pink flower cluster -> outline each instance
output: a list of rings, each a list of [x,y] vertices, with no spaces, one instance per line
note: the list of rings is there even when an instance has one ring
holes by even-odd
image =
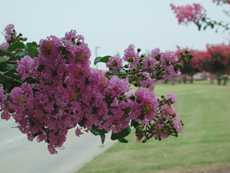
[[[122,59],[118,56],[113,56],[113,58],[112,56],[106,64],[107,67],[111,70],[120,70],[122,66]]]
[[[219,61],[222,61],[220,62],[227,66],[230,65],[230,45],[224,44],[219,44],[215,45],[207,45],[207,53],[211,54],[209,55],[213,57],[214,60],[215,56],[218,56],[220,58]],[[217,59],[216,61],[218,61]]]
[[[176,112],[174,107],[171,105],[175,102],[176,98],[173,94],[170,94],[165,97],[163,97],[160,99],[158,99],[158,110],[157,108],[158,113],[156,115],[150,123],[142,124],[142,128],[140,128],[136,129],[136,134],[137,138],[143,142],[145,142],[149,139],[154,138],[160,140],[164,139],[171,135],[173,136],[177,136],[179,131],[180,132],[181,132],[183,127],[183,124],[180,119]],[[174,128],[169,128],[172,127]]]
[[[9,48],[9,44],[7,42],[3,42],[5,43],[0,44],[0,50],[7,50]]]
[[[10,24],[6,26],[4,30],[4,34],[6,42],[1,43],[0,46],[0,50],[7,50],[9,47],[9,42],[11,42],[11,41],[15,36],[15,29],[13,24]]]
[[[33,72],[36,68],[36,60],[32,59],[30,56],[27,56],[23,57],[19,62],[18,60],[17,67],[17,71],[19,75],[20,75],[22,80],[24,80],[28,78],[28,77],[32,75]]]
[[[203,7],[199,4],[195,3],[187,5],[180,5],[182,6],[171,4],[170,3],[171,8],[174,12],[178,21],[179,24],[184,23],[186,24],[190,22],[194,22],[196,23],[200,21],[204,16],[205,18],[205,11]]]
[[[6,26],[4,31],[5,33],[5,38],[7,42],[10,42],[15,35],[15,29],[13,24],[10,24]]]
[[[106,132],[112,131],[113,134],[117,134],[130,127],[131,122],[135,122],[140,126],[145,126],[154,122],[160,125],[156,132],[161,134],[161,136],[166,136],[180,130],[175,124],[180,126],[180,122],[173,108],[173,102],[167,101],[161,103],[152,91],[147,88],[140,88],[133,92],[130,90],[128,79],[117,76],[108,76],[102,71],[90,68],[90,59],[91,53],[84,39],[81,35],[77,35],[75,31],[69,31],[63,39],[51,36],[46,39],[41,40],[39,44],[39,52],[38,56],[34,58],[26,56],[17,62],[17,71],[24,83],[15,87],[11,90],[9,94],[5,93],[2,87],[0,89],[0,105],[3,120],[12,117],[18,125],[18,127],[22,133],[26,134],[29,140],[35,139],[39,142],[47,142],[49,153],[57,153],[56,148],[61,147],[66,140],[67,133],[70,129],[75,128],[77,137],[86,132],[91,131],[95,129]],[[148,57],[152,59],[144,63],[144,69],[150,70],[154,72],[153,68],[160,62],[161,68],[168,68],[167,64],[177,61],[172,53],[165,53],[160,56],[160,60],[153,59],[158,56],[159,52],[155,50]],[[132,45],[125,52],[126,60],[134,64],[130,59],[141,59]],[[168,119],[173,122],[168,128],[163,128],[161,121],[157,122],[156,117],[160,118],[164,105],[164,116],[169,113]],[[112,57],[106,65],[111,69],[118,69],[122,67],[122,61],[117,57]],[[7,36],[12,31],[12,27],[7,27]],[[151,76],[146,75],[147,80],[151,79]]]
[[[179,63],[178,58],[176,53],[168,51],[164,52],[161,52],[160,49],[155,49],[151,50],[148,54],[140,54],[141,50],[139,49],[136,50],[134,45],[130,45],[126,50],[125,48],[123,58],[124,62],[123,63],[119,57],[111,57],[107,63],[107,66],[116,60],[116,62],[119,60],[119,64],[119,68],[115,68],[117,69],[117,71],[113,71],[114,68],[109,67],[109,72],[107,73],[114,75],[121,75],[121,77],[125,77],[124,76],[128,78],[130,83],[134,84],[136,86],[148,88],[153,89],[157,81],[162,80],[173,80],[179,73],[179,69],[176,68],[176,65]],[[114,63],[114,64],[118,64],[118,63]]]
[[[138,56],[138,52],[136,52],[135,47],[134,45],[129,45],[127,49],[125,49],[123,59],[126,61],[131,62],[135,62],[135,60]]]
[[[191,62],[193,68],[197,71],[204,71],[203,65],[204,67],[205,62],[209,61],[211,58],[211,56],[209,52],[205,51],[195,50],[191,50],[192,59]]]

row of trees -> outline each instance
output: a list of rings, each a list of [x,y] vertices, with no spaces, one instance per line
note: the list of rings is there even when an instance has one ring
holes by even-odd
[[[204,71],[216,76],[219,85],[223,79],[223,84],[226,84],[228,79],[230,62],[230,46],[225,44],[221,44],[217,45],[208,45],[206,50],[201,51],[193,50],[179,50],[179,53],[182,58],[186,57],[190,57],[191,63],[185,59],[184,66],[181,73],[191,76],[197,72]],[[179,24],[195,24],[199,30],[213,29],[217,32],[221,30],[226,32],[230,32],[230,28],[228,23],[222,21],[218,21],[211,18],[207,15],[206,10],[202,5],[197,3],[185,5],[177,5],[171,4],[171,8],[175,14]],[[230,0],[212,0],[213,3],[217,5],[222,7],[223,5],[230,6]],[[223,13],[229,18],[230,14],[227,10],[223,9]]]
[[[193,76],[194,74],[202,72],[206,72],[211,75],[215,75],[219,85],[221,83],[225,85],[227,84],[228,76],[230,73],[230,45],[223,44],[219,44],[217,45],[208,45],[206,49],[207,50],[199,50],[183,49],[179,49],[177,53],[182,60],[183,64],[183,66],[181,70],[182,74],[190,76],[192,83]]]

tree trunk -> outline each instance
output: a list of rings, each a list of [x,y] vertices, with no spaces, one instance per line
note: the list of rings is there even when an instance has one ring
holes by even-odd
[[[217,76],[217,84],[220,85],[221,85],[221,80],[222,82],[221,75],[219,73]]]
[[[187,76],[185,75],[183,75],[183,83],[186,84],[187,82]]]
[[[190,83],[193,84],[194,83],[194,79],[192,74],[190,77]]]
[[[223,85],[227,85],[228,81],[228,76],[226,75],[224,75],[223,80]]]

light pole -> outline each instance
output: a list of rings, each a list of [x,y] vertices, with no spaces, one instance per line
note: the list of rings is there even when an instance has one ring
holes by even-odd
[[[95,59],[98,55],[98,50],[101,48],[98,46],[95,47],[95,53],[94,51],[95,57]],[[98,69],[98,64],[96,64],[96,68]]]

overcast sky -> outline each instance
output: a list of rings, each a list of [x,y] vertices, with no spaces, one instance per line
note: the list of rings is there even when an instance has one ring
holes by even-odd
[[[0,26],[1,32],[8,23],[15,24],[17,31],[21,32],[31,40],[38,40],[52,34],[59,36],[63,36],[65,32],[71,29],[75,29],[80,33],[84,35],[93,53],[96,46],[100,47],[98,51],[98,55],[115,54],[121,51],[131,43],[145,50],[158,47],[164,50],[169,49],[174,50],[177,45],[195,48],[204,48],[207,43],[219,43],[225,41],[227,37],[222,33],[217,34],[212,31],[204,32],[198,32],[194,26],[179,26],[169,6],[170,3],[183,4],[193,2],[202,2],[209,12],[212,17],[221,18],[221,8],[212,4],[210,0],[134,0],[0,0],[1,4],[0,9]],[[1,41],[3,37],[1,34]]]

